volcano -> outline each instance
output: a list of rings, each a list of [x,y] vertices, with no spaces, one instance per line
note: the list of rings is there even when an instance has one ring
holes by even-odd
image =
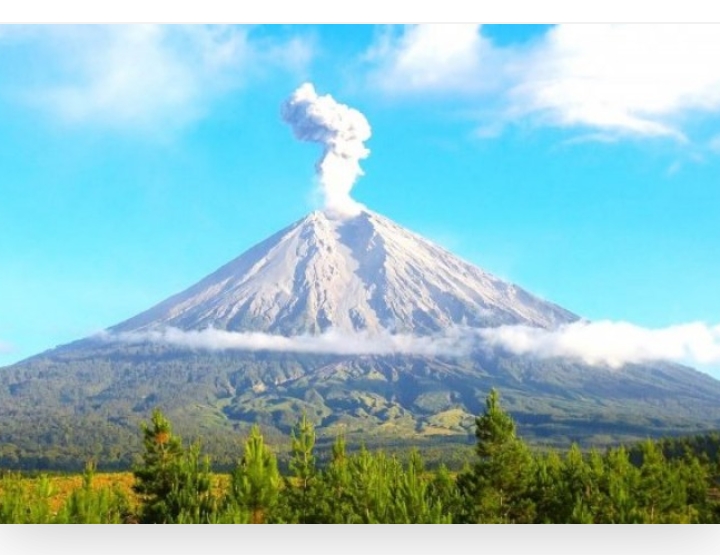
[[[365,210],[351,217],[341,217],[318,210],[270,237],[188,289],[113,327],[103,334],[53,349],[0,371],[0,465],[41,466],[91,456],[108,464],[125,462],[138,447],[137,426],[158,405],[186,436],[199,437],[220,460],[238,441],[238,431],[259,422],[269,434],[287,433],[303,411],[314,421],[322,439],[344,434],[350,442],[370,444],[467,443],[472,437],[474,421],[490,388],[498,388],[525,436],[538,442],[560,444],[575,441],[597,445],[652,435],[693,432],[720,427],[720,382],[690,368],[665,362],[630,364],[618,369],[590,365],[574,359],[536,359],[486,347],[430,354],[427,350],[347,353],[341,346],[321,351],[213,346],[167,341],[169,329],[179,338],[210,331],[286,339],[336,335],[338,343],[355,333],[372,342],[373,338],[412,337],[419,343],[455,329],[483,329],[515,324],[550,329],[579,320],[579,316],[480,269],[377,213]]]

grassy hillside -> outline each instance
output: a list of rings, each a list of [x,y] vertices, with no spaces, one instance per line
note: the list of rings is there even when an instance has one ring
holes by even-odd
[[[567,447],[571,442],[599,447],[651,437],[692,433],[720,427],[720,383],[703,374],[676,365],[628,366],[620,370],[590,367],[571,361],[540,361],[480,352],[469,358],[379,357],[361,356],[351,357],[232,352],[214,353],[173,350],[155,345],[122,346],[79,342],[0,370],[0,464],[6,467],[45,468],[76,468],[91,457],[105,468],[127,468],[140,451],[137,429],[155,407],[161,407],[185,438],[200,438],[219,465],[231,466],[243,438],[252,424],[259,424],[270,443],[282,451],[288,448],[287,435],[300,414],[305,413],[317,428],[319,446],[329,446],[339,434],[345,436],[349,445],[401,449],[412,446],[443,452],[472,443],[474,421],[490,388],[502,389],[505,405],[517,422],[521,433],[532,444]]]

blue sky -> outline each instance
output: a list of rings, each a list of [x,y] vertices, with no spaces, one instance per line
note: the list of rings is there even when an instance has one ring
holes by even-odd
[[[318,207],[314,173],[319,146],[297,141],[280,117],[280,105],[303,81],[362,112],[373,129],[363,175],[352,190],[355,199],[482,267],[591,320],[623,322],[654,329],[700,322],[709,334],[720,321],[716,276],[720,275],[720,69],[713,54],[720,46],[720,28],[711,26],[374,26],[286,26],[246,27],[122,26],[102,27],[0,27],[0,285],[0,366],[98,331],[131,316],[191,284],[261,240]],[[711,338],[701,364],[717,375],[719,341]]]

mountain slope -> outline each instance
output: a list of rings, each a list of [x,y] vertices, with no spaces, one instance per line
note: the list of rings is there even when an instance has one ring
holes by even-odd
[[[126,332],[168,326],[186,330],[213,327],[233,331],[259,331],[289,335],[323,332],[329,329],[403,332],[421,335],[439,331],[453,325],[480,327],[519,323],[543,327],[551,327],[578,319],[572,313],[532,295],[462,260],[380,215],[365,211],[355,218],[334,220],[322,212],[315,212],[256,246],[195,285],[137,316],[112,328],[112,332]]]
[[[126,466],[141,449],[139,427],[155,407],[161,407],[184,438],[199,439],[215,460],[231,466],[238,457],[242,438],[252,424],[259,423],[272,443],[282,435],[286,438],[303,411],[316,426],[321,446],[326,446],[342,433],[350,445],[434,447],[473,443],[474,416],[481,413],[485,397],[492,387],[500,391],[504,405],[518,421],[520,434],[529,442],[566,446],[572,441],[597,447],[654,436],[720,429],[720,382],[689,368],[668,364],[626,366],[621,371],[593,367],[569,360],[542,361],[499,353],[477,353],[466,357],[380,356],[349,356],[259,352],[184,350],[151,343],[129,345],[86,341],[74,346],[55,350],[0,370],[0,467],[21,466],[38,468],[81,467],[90,456],[103,465]]]

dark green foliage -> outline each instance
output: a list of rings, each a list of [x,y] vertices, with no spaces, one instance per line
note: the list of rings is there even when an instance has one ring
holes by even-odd
[[[632,464],[627,450],[623,448],[610,449],[603,455],[595,452],[585,455],[575,446],[561,459],[555,453],[537,458],[535,479],[531,491],[536,511],[536,522],[581,523],[654,523],[713,522],[713,504],[709,496],[710,478],[708,465],[704,465],[692,455],[681,461],[668,461],[664,459],[659,444],[647,440],[638,448],[644,457],[639,466]]]
[[[338,436],[332,447],[332,456],[331,460],[322,476],[320,488],[323,493],[315,508],[316,517],[318,522],[346,522],[348,515],[352,514],[352,486],[345,440],[343,436]]]
[[[445,513],[451,517],[461,514],[463,505],[463,500],[457,482],[447,468],[443,464],[430,476],[428,487],[428,499],[433,502],[442,507]]]
[[[647,521],[651,523],[657,522],[659,515],[667,513],[676,507],[686,493],[680,488],[680,484],[676,483],[674,474],[671,467],[666,464],[662,452],[656,444],[649,440],[641,445],[642,464],[640,468],[640,475],[637,495],[640,506],[644,509]]]
[[[516,421],[519,434],[530,443],[566,448],[573,442],[601,448],[663,435],[692,434],[717,428],[720,423],[720,383],[703,374],[674,365],[628,366],[615,373],[567,361],[529,360],[500,353],[479,353],[471,358],[434,358],[406,356],[365,357],[232,351],[215,353],[173,349],[159,345],[120,345],[86,339],[2,369],[0,373],[0,466],[4,468],[81,471],[85,460],[95,459],[99,469],[127,469],[144,450],[137,428],[155,406],[161,406],[179,434],[189,441],[202,438],[204,452],[211,454],[215,465],[230,470],[237,461],[235,438],[257,422],[280,456],[289,451],[289,434],[299,414],[305,412],[316,427],[318,451],[330,447],[338,433],[344,433],[351,452],[363,444],[372,449],[419,448],[430,465],[430,449],[436,450],[435,463],[443,462],[451,469],[461,468],[463,459],[454,464],[450,459],[473,435],[474,416],[483,411],[485,394],[494,386],[503,391],[503,404]]]
[[[273,521],[273,515],[278,499],[281,479],[278,471],[276,457],[265,444],[259,427],[254,426],[249,437],[246,442],[242,459],[232,474],[228,501],[226,506],[239,508],[249,513],[251,523],[258,524]]]
[[[554,519],[561,520],[565,509],[562,499],[563,495],[562,478],[564,467],[563,462],[558,453],[553,451],[547,454],[538,455],[535,459],[535,473],[528,494],[534,503],[536,514],[536,523],[550,522]]]
[[[142,521],[146,523],[157,523],[170,522],[178,516],[178,511],[168,507],[169,500],[177,481],[177,469],[183,454],[183,449],[181,439],[173,435],[170,423],[163,415],[158,408],[152,413],[151,426],[142,423],[143,444],[145,448],[142,465],[134,470],[136,483],[133,489],[141,498],[143,502],[143,508]]]
[[[292,432],[292,457],[289,464],[291,476],[285,478],[283,492],[283,505],[287,511],[283,519],[290,522],[307,523],[313,523],[317,521],[316,508],[320,496],[314,452],[315,442],[315,434],[314,427],[304,414]]]
[[[452,521],[449,513],[444,509],[438,496],[433,494],[430,477],[426,475],[419,454],[413,454],[405,467],[398,459],[381,452],[372,453],[364,448],[354,455],[346,455],[343,440],[336,442],[332,460],[326,470],[318,474],[314,518],[314,522],[360,523],[438,523]]]
[[[440,523],[451,523],[451,516],[439,497],[433,494],[438,490],[433,489],[425,475],[424,466],[419,452],[413,452],[408,465],[404,472],[400,471],[391,487],[391,499],[389,517],[385,522],[398,523],[423,523],[427,524]]]
[[[486,401],[485,413],[476,419],[477,459],[471,476],[466,479],[465,490],[470,499],[469,517],[471,521],[488,522],[532,522],[534,509],[528,495],[533,473],[533,458],[526,444],[516,437],[514,420],[500,406],[497,390],[492,390]]]
[[[135,469],[134,473],[136,480],[134,490],[143,500],[141,519],[142,523],[202,523],[210,520],[215,508],[215,502],[211,490],[211,479],[209,459],[201,457],[199,445],[196,444],[187,449],[183,447],[181,439],[173,435],[171,426],[160,410],[156,409],[153,413],[150,426],[143,424],[143,443],[145,447],[143,458],[143,464]]]
[[[636,494],[638,490],[639,472],[637,468],[631,464],[628,452],[621,446],[620,448],[609,450],[603,459],[605,470],[601,484],[604,497],[603,510],[598,516],[597,522],[612,523],[633,523],[640,522],[641,518],[637,507]]]
[[[50,479],[44,475],[28,480],[14,473],[0,473],[0,523],[107,523],[130,522],[196,523],[424,523],[477,522],[594,523],[717,523],[720,519],[720,469],[717,452],[705,447],[714,443],[696,438],[643,442],[634,447],[585,452],[575,445],[565,452],[535,453],[517,436],[515,422],[501,406],[495,390],[486,398],[485,411],[477,419],[475,463],[454,476],[443,466],[428,472],[419,452],[413,452],[406,461],[382,451],[363,449],[349,454],[343,436],[336,439],[330,460],[323,463],[315,452],[315,429],[304,415],[294,426],[288,476],[281,477],[274,453],[268,448],[258,426],[250,431],[241,460],[228,480],[212,480],[208,458],[201,456],[198,443],[186,448],[172,430],[169,420],[157,409],[148,423],[142,427],[143,461],[135,470],[135,489],[141,505],[134,510],[126,495],[114,488],[93,488],[95,465],[87,465],[82,484],[60,504],[54,499]]]

